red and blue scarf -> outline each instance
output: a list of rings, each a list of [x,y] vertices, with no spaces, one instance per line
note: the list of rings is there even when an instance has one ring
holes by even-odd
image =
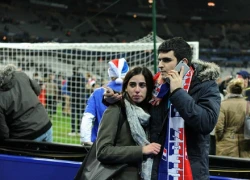
[[[184,125],[184,121],[178,112],[172,104],[170,104],[169,107],[168,123],[166,133],[166,138],[162,155],[159,166],[158,176],[158,180],[193,180],[192,173],[190,164],[187,153],[186,142],[185,130]],[[162,84],[160,79],[160,75],[157,73],[155,77],[156,83],[154,94],[154,99],[152,102],[153,105],[156,101],[160,101],[164,95],[168,92],[166,89],[169,90],[169,83]],[[191,66],[190,69],[183,79],[183,89],[188,92],[191,82],[194,71]]]

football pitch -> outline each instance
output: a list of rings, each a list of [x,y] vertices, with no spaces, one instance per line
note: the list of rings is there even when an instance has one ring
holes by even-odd
[[[73,136],[69,136],[68,134],[71,130],[71,117],[63,114],[62,111],[62,107],[60,103],[58,103],[57,108],[56,114],[54,114],[51,118],[51,119],[53,126],[53,142],[58,143],[69,144],[73,144],[80,145],[80,137],[79,135]]]

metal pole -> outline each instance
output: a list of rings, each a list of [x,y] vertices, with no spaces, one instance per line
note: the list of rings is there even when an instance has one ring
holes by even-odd
[[[157,55],[156,40],[156,0],[153,0],[152,13],[152,18],[153,32],[152,31],[153,35],[154,51],[154,71],[156,74],[157,70]]]

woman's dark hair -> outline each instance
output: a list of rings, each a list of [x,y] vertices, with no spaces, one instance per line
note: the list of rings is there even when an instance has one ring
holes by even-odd
[[[128,85],[129,80],[134,76],[137,75],[142,74],[144,77],[146,82],[147,92],[146,97],[144,101],[146,100],[148,102],[150,99],[151,101],[153,88],[154,87],[153,76],[151,72],[148,68],[144,67],[136,67],[132,69],[126,74],[126,75],[123,81],[122,92],[123,96],[125,95],[125,91]]]

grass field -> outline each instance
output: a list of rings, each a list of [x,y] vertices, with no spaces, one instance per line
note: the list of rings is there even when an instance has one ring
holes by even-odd
[[[58,104],[57,107],[57,113],[53,115],[52,119],[53,129],[53,141],[57,143],[70,144],[76,144],[80,145],[80,136],[69,136],[68,134],[71,130],[71,118],[62,114],[62,109],[61,104]]]

